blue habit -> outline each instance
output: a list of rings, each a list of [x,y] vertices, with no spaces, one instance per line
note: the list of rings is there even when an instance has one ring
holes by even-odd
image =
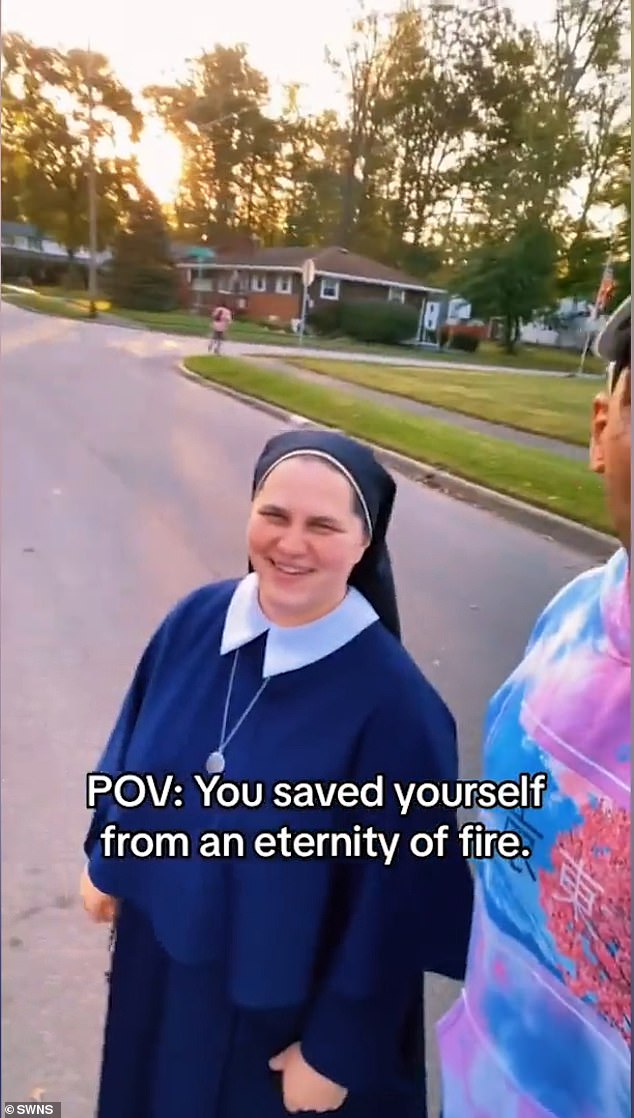
[[[401,810],[392,783],[456,780],[458,773],[455,721],[400,643],[355,589],[330,617],[296,630],[271,627],[258,609],[255,574],[206,587],[189,595],[169,614],[145,649],[97,772],[152,774],[157,782],[172,773],[183,792],[164,806],[121,807],[111,797],[99,800],[85,844],[91,881],[121,902],[113,954],[97,1117],[113,1118],[285,1118],[280,1074],[269,1070],[268,1059],[298,1040],[307,1063],[349,1091],[341,1118],[426,1118],[423,972],[463,979],[472,904],[471,874],[456,845],[456,813],[445,808]],[[230,735],[258,692],[259,697],[228,742],[221,783],[246,781],[251,799],[261,781],[264,802],[258,807],[206,805],[193,776],[210,783],[205,763],[221,742],[223,715],[233,674],[225,737]],[[185,832],[192,843],[190,858],[106,856],[99,836],[109,822],[127,832]],[[305,806],[306,799],[290,804],[290,787],[298,782],[373,782],[384,777],[384,806]],[[307,857],[310,842],[327,833],[363,836],[370,827],[399,843],[393,855],[347,857],[344,850]],[[305,836],[297,856],[257,856],[253,843],[263,831],[275,836],[282,829]],[[410,851],[410,836],[443,824],[451,830],[443,856],[415,857]],[[210,833],[242,836],[245,856],[202,857],[198,841]]]

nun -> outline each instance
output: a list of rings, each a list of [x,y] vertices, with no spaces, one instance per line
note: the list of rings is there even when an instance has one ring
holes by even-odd
[[[248,567],[245,576],[197,588],[175,606],[150,638],[96,771],[114,778],[128,772],[174,782],[165,803],[122,807],[112,795],[99,797],[84,844],[83,904],[93,921],[111,923],[112,946],[96,1118],[285,1118],[286,1114],[339,1112],[342,1118],[426,1118],[423,973],[464,978],[472,899],[472,875],[458,848],[456,813],[443,807],[405,810],[393,787],[458,778],[456,731],[453,716],[401,644],[398,608],[386,539],[396,484],[368,448],[334,431],[288,431],[268,441],[256,465],[247,531]],[[157,849],[145,858],[111,836],[141,832]],[[160,849],[156,839],[168,833],[188,836],[188,856]]]

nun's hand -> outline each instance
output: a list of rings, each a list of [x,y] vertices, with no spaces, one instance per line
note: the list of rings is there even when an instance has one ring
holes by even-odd
[[[348,1093],[346,1089],[328,1079],[315,1070],[304,1059],[298,1042],[277,1055],[268,1062],[271,1070],[281,1072],[284,1104],[287,1111],[291,1113],[311,1112],[322,1113],[337,1110],[343,1105]]]
[[[115,898],[103,893],[95,887],[90,879],[87,868],[83,870],[80,882],[80,896],[85,910],[95,923],[112,923],[116,917],[119,904]]]

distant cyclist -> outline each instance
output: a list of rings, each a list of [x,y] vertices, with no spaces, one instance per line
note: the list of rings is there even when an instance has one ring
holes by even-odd
[[[220,354],[223,340],[226,332],[232,321],[232,312],[222,301],[218,306],[214,308],[211,319],[211,333],[208,350],[216,354]]]

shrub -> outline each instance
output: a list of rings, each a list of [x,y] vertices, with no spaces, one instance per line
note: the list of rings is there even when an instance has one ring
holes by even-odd
[[[457,331],[452,335],[450,344],[451,348],[467,352],[473,352],[477,351],[481,340],[477,334],[464,331]]]
[[[132,310],[165,312],[178,308],[178,280],[174,267],[157,264],[148,264],[132,268],[123,273],[119,271],[112,276],[111,294],[117,305]]]
[[[322,305],[310,310],[307,316],[307,325],[317,334],[323,336],[334,336],[341,333],[341,323],[343,304],[337,302],[329,305]]]
[[[443,348],[445,347],[466,352],[475,352],[479,348],[480,338],[477,333],[467,330],[457,330],[451,331],[447,326],[443,326],[440,332],[440,343]]]
[[[418,325],[419,314],[416,308],[395,302],[378,300],[365,302],[343,303],[341,309],[341,325],[345,335],[364,342],[391,345],[403,343],[415,337]]]

